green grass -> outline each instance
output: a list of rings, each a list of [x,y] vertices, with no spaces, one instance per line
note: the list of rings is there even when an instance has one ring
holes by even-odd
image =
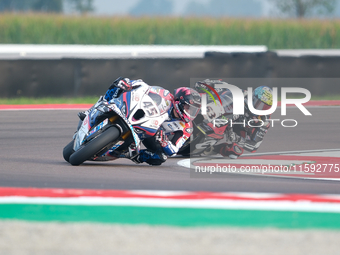
[[[33,104],[92,104],[96,103],[99,97],[95,96],[91,97],[87,97],[65,98],[52,97],[36,98],[28,98],[24,97],[14,98],[0,98],[0,104],[5,105],[9,105],[14,104],[12,105]],[[340,100],[340,95],[328,95],[326,96],[312,96],[312,100]]]
[[[144,17],[138,18],[126,17],[67,16],[52,14],[6,14],[0,14],[0,44],[104,44],[108,45],[127,44],[145,44],[158,45],[162,44],[175,45],[181,44],[190,45],[266,45],[270,49],[322,48],[340,48],[340,20],[311,20],[293,19],[289,20],[277,19],[255,19],[207,18],[201,17],[197,18],[155,17]]]
[[[340,230],[340,213],[318,212],[278,211],[252,210],[235,210],[192,208],[145,207],[139,206],[101,206],[79,205],[28,204],[0,204],[0,219],[14,220],[37,221],[45,222],[48,221],[71,222],[94,222],[114,224],[134,224],[163,225],[189,227],[196,226],[214,226],[219,227],[223,226],[264,228],[262,227],[293,229],[305,229],[313,228]]]

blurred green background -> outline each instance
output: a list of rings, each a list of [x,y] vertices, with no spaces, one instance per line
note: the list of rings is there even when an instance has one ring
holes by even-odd
[[[307,0],[301,1],[291,0],[184,0],[58,0],[0,0],[0,44],[103,44],[110,45],[123,44],[214,45],[265,45],[270,49],[309,49],[340,48],[340,20],[340,7],[337,0]]]
[[[117,17],[79,16],[67,16],[55,14],[24,14],[20,15],[7,13],[0,15],[0,44],[92,44],[115,45],[143,44],[186,45],[265,45],[270,49],[309,49],[340,48],[340,20],[336,20],[270,19],[211,18],[207,17],[203,18],[193,17]]]

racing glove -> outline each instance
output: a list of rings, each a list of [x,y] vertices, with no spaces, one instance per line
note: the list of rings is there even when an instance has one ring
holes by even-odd
[[[130,80],[131,79],[125,78],[120,77],[116,79],[110,87],[109,89],[111,89],[115,87],[122,89],[124,91],[128,91],[132,90],[132,84]]]
[[[220,154],[225,157],[230,157],[228,158],[235,159],[239,157],[239,156],[243,154],[244,151],[245,150],[236,143],[230,144],[224,143],[220,150]]]
[[[162,148],[164,153],[169,156],[170,156],[177,153],[178,152],[178,148],[170,141],[169,140],[167,136],[163,131],[164,130],[159,130],[156,134],[155,136],[155,140],[160,144]]]
[[[132,90],[132,85],[131,81],[127,78],[118,77],[114,82],[113,82],[107,91],[104,97],[107,101],[109,101],[113,98],[116,98],[123,92]]]

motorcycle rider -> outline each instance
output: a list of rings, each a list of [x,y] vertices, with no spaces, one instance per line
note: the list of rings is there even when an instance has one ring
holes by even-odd
[[[166,161],[167,157],[176,154],[185,142],[190,136],[193,130],[192,127],[192,122],[199,112],[201,105],[201,99],[200,95],[196,90],[186,87],[181,87],[175,90],[173,95],[167,90],[161,87],[155,86],[150,86],[141,80],[131,80],[127,78],[118,77],[113,83],[106,92],[104,99],[108,101],[118,96],[123,92],[130,91],[139,86],[149,86],[150,88],[148,94],[157,105],[161,114],[166,114],[167,116],[166,121],[162,123],[157,133],[153,136],[143,139],[143,145],[147,148],[142,150],[130,159],[136,163],[143,163],[145,162],[150,165],[160,165]],[[80,113],[80,119],[84,118],[89,111]]]
[[[266,86],[260,86],[255,89],[252,95],[248,95],[247,91],[243,91],[244,96],[245,108],[244,115],[232,115],[233,128],[229,123],[224,132],[227,141],[217,144],[212,148],[215,153],[218,153],[225,157],[235,159],[244,153],[244,149],[250,152],[255,152],[259,147],[263,140],[270,126],[270,115],[262,116],[258,116],[251,113],[248,107],[248,96],[252,96],[254,108],[258,110],[266,110],[271,108],[273,99],[272,96],[272,89]],[[216,89],[223,102],[228,102],[232,101],[232,95],[229,89],[223,88]],[[230,104],[223,105],[225,114],[215,116],[215,119],[223,119],[228,114],[230,118],[230,112],[232,112],[232,103]],[[198,84],[207,84],[212,87],[217,83],[224,83],[220,80],[211,80],[207,79],[202,82],[198,82]],[[210,127],[220,129],[224,124],[215,126],[210,124]]]

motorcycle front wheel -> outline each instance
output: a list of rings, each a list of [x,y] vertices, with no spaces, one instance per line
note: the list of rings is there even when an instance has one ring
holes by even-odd
[[[83,146],[78,150],[71,155],[69,159],[69,163],[76,166],[81,164],[95,155],[99,152],[109,144],[113,142],[119,138],[120,134],[119,128],[115,127],[110,127],[102,133],[92,140]]]
[[[66,161],[69,162],[70,155],[71,156],[74,152],[73,148],[74,144],[74,140],[71,141],[71,142],[64,147],[63,152],[63,156]]]

